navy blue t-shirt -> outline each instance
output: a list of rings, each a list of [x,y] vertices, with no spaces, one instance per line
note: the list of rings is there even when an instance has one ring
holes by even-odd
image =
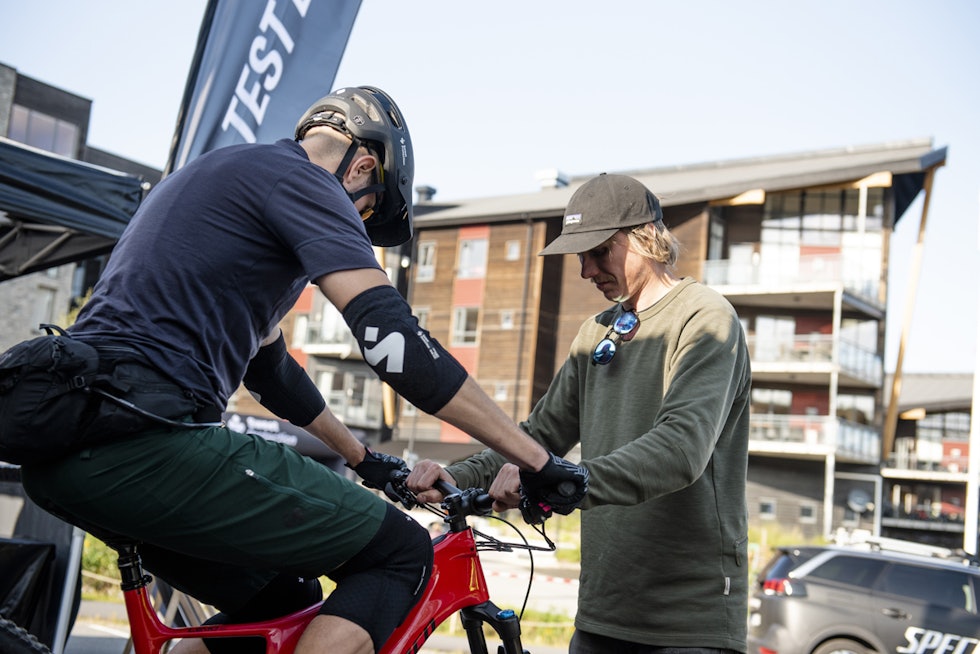
[[[249,360],[297,299],[305,286],[322,275],[346,269],[380,268],[362,222],[341,184],[332,174],[310,162],[303,148],[290,140],[275,143],[232,146],[206,153],[164,180],[150,192],[115,247],[105,271],[71,331],[82,340],[131,345],[147,356],[159,369],[208,402],[222,409],[241,381]]]

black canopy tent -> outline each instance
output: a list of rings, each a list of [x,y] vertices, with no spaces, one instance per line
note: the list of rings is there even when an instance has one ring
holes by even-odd
[[[75,262],[110,252],[142,200],[142,178],[52,154],[0,137],[0,282],[62,264]],[[7,483],[0,493],[18,496],[25,506],[17,520],[22,532],[20,540],[0,538],[0,550],[6,558],[27,555],[39,551],[48,552],[47,564],[36,570],[37,592],[23,595],[6,591],[0,599],[9,610],[21,602],[32,607],[33,617],[25,625],[55,652],[62,652],[78,603],[78,576],[84,532],[45,514],[26,498],[18,484]]]
[[[139,177],[55,155],[0,137],[0,281],[110,252],[142,199],[142,181]]]

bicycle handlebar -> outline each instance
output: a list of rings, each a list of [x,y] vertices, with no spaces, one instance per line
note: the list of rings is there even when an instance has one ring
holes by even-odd
[[[440,491],[444,496],[442,503],[449,513],[450,517],[464,518],[475,515],[486,515],[491,513],[494,500],[481,488],[460,489],[442,479],[435,481],[434,488]],[[396,470],[391,473],[391,481],[386,485],[385,492],[390,499],[400,502],[407,508],[413,508],[420,505],[413,492],[404,485],[409,473],[403,470]]]
[[[494,499],[481,488],[461,489],[439,478],[433,485],[435,489],[440,491],[444,496],[441,504],[448,514],[447,519],[451,526],[455,524],[465,524],[466,517],[489,515],[492,511]],[[400,502],[407,510],[421,505],[414,493],[404,484],[410,472],[403,470],[393,470],[384,492],[393,502]],[[552,515],[551,507],[543,504],[536,504],[524,497],[523,492],[519,508],[525,523],[532,525],[540,525]],[[564,495],[573,494],[575,490],[573,482],[563,482],[557,491]],[[566,485],[571,486],[570,490],[561,487]]]

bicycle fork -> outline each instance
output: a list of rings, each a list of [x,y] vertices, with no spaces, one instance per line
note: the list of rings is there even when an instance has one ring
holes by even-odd
[[[501,610],[490,601],[478,605],[466,607],[460,610],[461,623],[466,633],[470,651],[474,654],[488,654],[487,646],[482,627],[485,622],[492,627],[501,639],[502,644],[498,649],[498,654],[529,654],[522,647],[520,635],[521,631],[518,617],[514,611],[509,609]]]

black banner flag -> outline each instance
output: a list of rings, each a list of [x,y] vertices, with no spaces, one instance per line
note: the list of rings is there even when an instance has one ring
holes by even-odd
[[[270,142],[292,135],[296,120],[309,105],[330,91],[360,5],[358,0],[209,0],[203,20],[165,173],[173,172],[202,153],[235,143]]]

